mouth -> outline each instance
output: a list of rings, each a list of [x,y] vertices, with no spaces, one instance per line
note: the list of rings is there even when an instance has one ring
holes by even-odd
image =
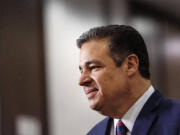
[[[89,99],[93,98],[96,94],[97,94],[98,90],[97,88],[93,88],[89,89],[86,89],[84,90],[87,97]]]

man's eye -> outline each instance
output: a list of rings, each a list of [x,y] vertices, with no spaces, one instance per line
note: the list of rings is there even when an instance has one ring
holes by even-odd
[[[79,70],[82,75],[82,73],[84,71],[81,70]]]
[[[89,66],[90,70],[94,70],[100,68],[102,66],[90,66],[90,68]]]
[[[81,67],[79,67],[79,70],[82,75],[82,71],[83,72]]]

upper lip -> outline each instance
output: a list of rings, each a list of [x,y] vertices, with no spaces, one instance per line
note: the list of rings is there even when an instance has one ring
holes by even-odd
[[[99,89],[95,88],[85,88],[84,90],[86,95],[87,94],[88,94],[92,92],[93,91],[97,91]]]

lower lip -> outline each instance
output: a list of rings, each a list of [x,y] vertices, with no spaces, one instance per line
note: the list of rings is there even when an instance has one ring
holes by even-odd
[[[93,90],[95,91],[90,92],[87,94],[87,98],[90,99],[94,97],[97,93],[97,90]]]

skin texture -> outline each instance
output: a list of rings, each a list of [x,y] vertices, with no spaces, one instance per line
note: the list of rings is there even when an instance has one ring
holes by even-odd
[[[116,67],[115,63],[111,57],[107,44],[109,43],[108,39],[97,39],[95,40],[91,40],[83,44],[80,51],[79,70],[80,68],[81,75],[79,79],[79,85],[83,87],[83,89],[89,101],[90,107],[95,110],[104,115],[109,116],[115,118],[121,118],[124,114],[135,102],[148,88],[150,85],[150,81],[145,79],[140,75],[138,70],[139,62],[138,57],[134,54],[127,56],[120,67]]]

